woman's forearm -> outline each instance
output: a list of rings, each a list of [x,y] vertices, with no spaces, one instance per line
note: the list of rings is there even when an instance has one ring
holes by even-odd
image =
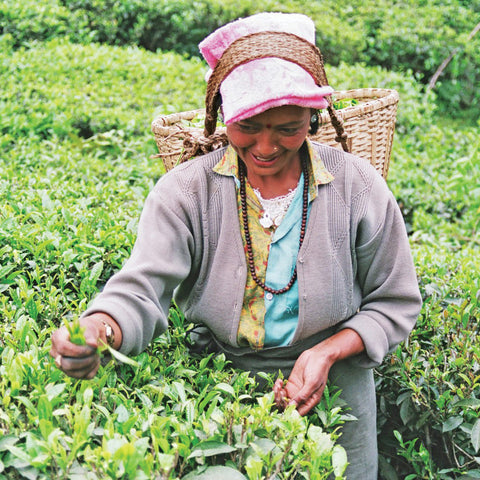
[[[337,362],[362,353],[365,349],[363,341],[359,334],[354,330],[349,328],[345,328],[316,345],[316,346],[311,349],[325,355],[331,365]]]

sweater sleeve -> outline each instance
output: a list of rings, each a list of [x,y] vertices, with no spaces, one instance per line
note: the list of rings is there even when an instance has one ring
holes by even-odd
[[[404,221],[395,199],[380,176],[374,181],[363,211],[360,216],[355,238],[356,279],[362,296],[361,305],[357,313],[342,324],[340,328],[351,328],[361,336],[365,346],[365,352],[351,360],[363,367],[370,368],[379,365],[387,354],[406,338],[414,326],[421,308],[421,298]]]
[[[174,289],[188,275],[191,265],[191,253],[193,249],[193,238],[187,219],[186,209],[182,208],[181,201],[175,202],[175,192],[178,188],[171,176],[162,178],[147,198],[139,222],[137,238],[130,257],[123,266],[106,284],[102,292],[98,294],[83,316],[98,312],[105,312],[115,319],[122,331],[122,343],[120,351],[129,354],[137,354],[144,350],[151,340],[166,330],[168,314]]]

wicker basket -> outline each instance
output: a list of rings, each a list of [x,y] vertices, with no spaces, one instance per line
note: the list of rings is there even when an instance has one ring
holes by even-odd
[[[345,130],[348,135],[347,141],[350,152],[369,161],[386,180],[387,176],[395,126],[397,106],[399,99],[398,93],[394,90],[370,88],[334,92],[334,100],[357,99],[358,104],[337,110],[337,114],[344,123]],[[227,142],[224,127],[218,127],[213,137],[206,139],[203,135],[203,126],[201,122],[204,116],[204,110],[195,110],[157,117],[152,123],[152,128],[159,151],[157,156],[161,158],[167,171],[180,163],[185,149],[187,145],[195,145],[200,147],[200,151],[207,152],[224,146]],[[341,148],[340,144],[335,140],[336,134],[328,112],[324,111],[320,116],[320,125],[317,133],[310,137],[314,140],[332,146]]]

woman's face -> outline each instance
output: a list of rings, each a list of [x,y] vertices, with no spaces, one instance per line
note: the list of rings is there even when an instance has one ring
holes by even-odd
[[[249,177],[253,176],[283,175],[291,169],[299,170],[299,150],[303,143],[309,130],[311,113],[310,109],[297,106],[288,105],[274,108],[252,117],[227,126],[227,134],[230,143],[246,166]]]

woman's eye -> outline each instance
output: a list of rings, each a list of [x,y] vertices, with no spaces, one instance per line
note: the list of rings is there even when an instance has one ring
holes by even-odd
[[[243,132],[246,133],[257,133],[259,130],[259,128],[255,126],[251,125],[242,124],[238,124],[239,129]]]
[[[278,130],[284,135],[291,136],[297,134],[299,130],[298,128],[289,128],[285,127]]]

